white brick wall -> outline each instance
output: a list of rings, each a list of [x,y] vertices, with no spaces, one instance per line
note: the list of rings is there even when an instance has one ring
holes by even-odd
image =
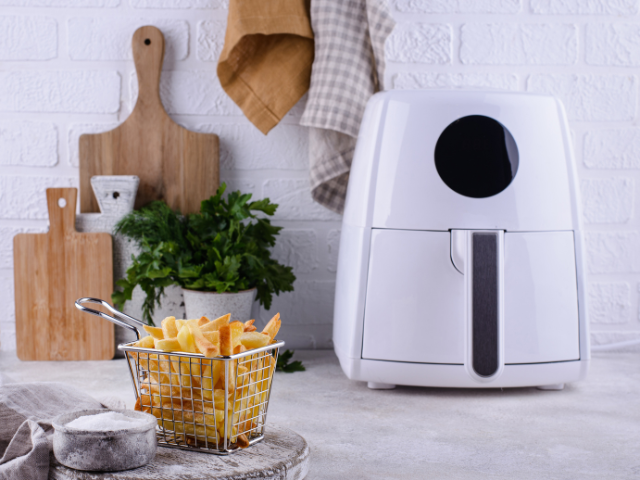
[[[531,12],[537,14],[572,14],[595,15],[611,15],[630,16],[638,13],[638,2],[635,0],[531,0]]]
[[[12,257],[12,237],[20,231],[42,231],[46,226],[45,187],[77,185],[79,135],[110,130],[127,118],[137,98],[137,83],[130,50],[131,35],[139,24],[157,25],[166,36],[166,56],[161,81],[161,96],[168,112],[179,123],[194,130],[219,133],[221,140],[221,176],[231,189],[240,189],[281,203],[274,222],[285,227],[274,253],[277,258],[293,266],[297,274],[296,291],[276,299],[270,313],[258,308],[253,312],[262,323],[278,309],[288,321],[284,338],[294,347],[329,347],[341,218],[313,203],[308,192],[308,132],[298,125],[304,100],[266,138],[251,125],[223,92],[216,77],[216,61],[224,42],[228,0],[0,0],[0,257],[0,301],[5,315],[0,320],[0,349],[15,347]],[[484,88],[557,94],[565,103],[573,132],[582,193],[589,300],[594,344],[640,337],[640,223],[636,207],[636,186],[640,180],[640,136],[638,102],[640,51],[640,0],[388,0],[399,25],[386,46],[388,57],[386,84],[395,88]]]
[[[161,29],[165,37],[165,63],[171,64],[177,60],[183,60],[188,56],[189,42],[189,26],[187,22],[182,20],[162,20],[146,18],[129,19],[113,18],[106,19],[79,17],[68,20],[69,50],[71,60],[132,60],[131,38],[136,29],[145,25],[153,25]]]
[[[422,13],[516,13],[521,9],[521,0],[392,0],[399,12]]]
[[[20,121],[12,123],[0,123],[0,166],[7,166],[11,165],[35,167],[53,167],[58,161],[58,133],[55,124],[51,122]]]
[[[5,32],[0,38],[0,60],[14,61],[37,60],[48,60],[57,57],[57,24],[54,18],[34,16],[0,16],[0,32]]]
[[[220,85],[215,72],[215,63],[207,70],[195,70],[191,71],[175,70],[163,71],[160,83],[160,95],[166,110],[170,114],[196,115],[207,116],[227,116],[232,115],[241,116],[242,112],[237,106],[226,94]],[[136,75],[133,71],[130,78],[130,85],[131,93],[130,104],[132,108],[136,101],[138,88]]]
[[[577,58],[577,30],[575,25],[555,24],[468,24],[461,26],[461,37],[460,58],[463,64],[478,65],[569,65],[575,63]]]
[[[569,119],[577,121],[632,121],[636,115],[636,107],[638,83],[636,77],[632,75],[623,75],[569,74],[534,74],[529,76],[526,87],[529,92],[553,95],[561,98],[564,103]]]
[[[42,70],[32,71],[15,69],[15,70],[0,72],[0,111],[4,112],[59,113],[98,113],[102,114],[117,113],[120,103],[120,75],[113,71],[102,71],[80,70],[58,71]]]
[[[583,205],[583,215],[586,223],[610,223],[614,224],[626,223],[631,220],[633,215],[635,184],[634,179],[628,178],[610,178],[608,179],[586,179],[582,181],[581,186]]]
[[[386,44],[386,53],[388,60],[393,61],[409,63],[442,64],[451,63],[452,35],[451,26],[444,24],[428,24],[400,23],[393,31]]]
[[[591,324],[624,324],[628,322],[631,314],[631,295],[629,283],[623,282],[616,282],[614,283],[594,283],[590,285],[588,297],[590,304]]]

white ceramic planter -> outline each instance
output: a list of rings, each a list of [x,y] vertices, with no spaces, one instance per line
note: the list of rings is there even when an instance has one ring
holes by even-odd
[[[235,293],[227,293],[205,292],[183,289],[183,293],[187,319],[193,319],[205,316],[212,320],[228,313],[231,313],[231,321],[236,320],[245,321],[251,318],[252,305],[256,297],[257,289],[252,289]]]

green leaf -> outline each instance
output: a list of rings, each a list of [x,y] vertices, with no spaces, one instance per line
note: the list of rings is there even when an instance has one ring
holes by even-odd
[[[303,366],[301,361],[296,361],[289,363],[295,351],[286,350],[285,352],[281,352],[278,357],[276,365],[276,370],[281,371],[287,373],[293,373],[297,371],[306,371],[306,368]]]
[[[116,226],[115,233],[128,237],[137,243],[140,253],[132,258],[132,265],[128,268],[126,278],[117,282],[118,290],[112,294],[112,300],[121,307],[131,298],[134,288],[140,286],[144,293],[143,314],[145,320],[151,324],[153,314],[160,302],[164,289],[171,285],[203,291],[232,292],[257,287],[257,299],[267,310],[271,306],[273,295],[293,290],[295,279],[292,268],[281,264],[272,258],[271,252],[282,227],[272,225],[268,217],[275,213],[277,206],[266,199],[251,201],[252,195],[238,191],[226,193],[226,185],[222,184],[214,196],[201,202],[200,212],[183,216],[178,211],[173,211],[163,202],[155,202],[124,217]]]

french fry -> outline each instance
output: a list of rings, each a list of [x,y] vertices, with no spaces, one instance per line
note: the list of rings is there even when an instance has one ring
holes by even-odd
[[[187,325],[185,325],[180,328],[177,338],[182,348],[182,351],[189,353],[196,353],[196,348],[195,341]]]
[[[172,338],[176,338],[178,333],[178,329],[176,326],[176,321],[175,317],[171,316],[165,318],[161,323],[161,327],[165,338],[167,339]]]
[[[210,321],[206,316],[202,316],[198,321],[198,326],[202,326],[210,322]]]
[[[160,385],[173,386],[173,385],[180,386],[180,377],[174,373],[171,364],[171,359],[165,355],[156,356],[158,355],[152,355],[156,358],[150,358],[148,364],[148,368],[150,376],[153,380]]]
[[[221,388],[224,389],[227,383],[229,393],[235,390],[236,383],[236,379],[235,377],[237,361],[232,361],[223,365],[222,374],[220,380],[221,384]],[[228,379],[227,376],[227,369],[228,371]]]
[[[239,344],[235,346],[233,353],[236,354],[241,353],[247,350],[247,349],[244,345],[240,344]]]
[[[214,401],[215,409],[224,411],[224,390],[222,389],[216,389],[214,392]],[[233,395],[230,391],[229,396]],[[230,401],[227,402],[230,403]]]
[[[218,346],[219,347],[220,340],[220,336],[219,331],[211,331],[205,332],[201,330],[201,331],[203,335],[207,340],[213,344]]]
[[[177,319],[176,318],[175,323],[176,327],[178,331],[185,325],[186,321],[187,320]]]
[[[155,348],[163,351],[170,352],[181,351],[181,346],[177,338],[166,338],[168,339],[155,340]]]
[[[224,325],[220,329],[220,354],[225,356],[232,355],[234,349],[240,342],[240,336],[243,332],[244,326],[241,322],[237,321]]]
[[[248,349],[258,348],[269,345],[271,340],[269,336],[262,333],[256,332],[244,332],[240,337],[240,342]]]
[[[244,331],[248,331],[245,329],[252,327],[255,321],[255,319],[252,319],[245,322],[244,323]]]
[[[180,384],[185,387],[192,387],[192,374],[191,367],[188,361],[182,361],[182,358],[177,358],[175,362],[172,362],[172,370],[179,374],[180,378]],[[195,386],[200,386],[199,384]]]
[[[214,361],[213,365],[209,365],[204,368],[202,382],[203,396],[209,400],[211,400],[211,393],[223,374],[224,362],[220,361]]]
[[[267,323],[262,332],[270,336],[270,341],[274,339],[278,332],[281,324],[280,318],[280,314],[278,313]]]
[[[254,325],[247,327],[244,328],[244,332],[246,333],[250,332],[254,332],[258,330],[257,329]]]
[[[249,445],[249,441],[245,434],[244,433],[239,435],[238,434],[237,443],[238,447],[243,449],[248,447]]]
[[[155,348],[155,344],[154,337],[150,336],[145,336],[147,337],[144,337],[138,341],[136,346],[138,346],[141,348]]]
[[[148,333],[155,339],[163,339],[164,337],[163,331],[161,328],[149,326],[147,325],[143,325],[143,329]]]
[[[200,352],[206,357],[211,358],[215,356],[219,355],[219,350],[218,346],[213,344],[206,339],[200,329],[198,325],[199,320],[190,320],[187,322],[187,326],[189,329],[191,334],[195,341],[195,345]]]
[[[231,313],[224,315],[216,319],[211,322],[213,325],[214,330],[219,330],[221,326],[226,325],[230,322]]]

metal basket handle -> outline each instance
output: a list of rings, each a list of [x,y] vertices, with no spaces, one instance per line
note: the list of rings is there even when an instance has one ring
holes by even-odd
[[[102,312],[82,306],[83,303],[92,303],[99,304],[106,308],[115,315],[135,324],[142,326],[146,325],[145,323],[126,314],[116,309],[105,301],[100,299],[88,297],[77,299],[74,306],[79,310],[105,319],[121,327],[123,327],[133,331],[136,335],[138,341],[141,336],[138,328]]]

